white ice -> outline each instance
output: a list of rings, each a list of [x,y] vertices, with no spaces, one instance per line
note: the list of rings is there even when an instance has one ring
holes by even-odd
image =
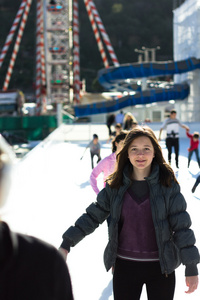
[[[84,152],[85,147],[92,138],[92,133],[98,133],[99,135],[102,147],[101,153],[102,159],[111,153],[111,144],[106,142],[107,134],[107,130],[106,126],[93,126],[85,127],[80,125],[78,131],[74,130],[74,126],[62,125],[56,132],[37,146],[23,159],[17,162],[14,168],[13,175],[13,182],[7,204],[3,211],[3,220],[7,221],[12,230],[36,236],[52,244],[58,248],[62,240],[62,235],[67,228],[84,212],[86,207],[97,198],[90,185],[89,180],[91,169],[89,150],[86,151],[82,161],[80,158]],[[67,260],[71,276],[75,300],[113,300],[112,287],[112,276],[111,271],[106,272],[103,262],[103,255],[104,249],[107,243],[107,225],[105,221],[95,232],[79,243],[76,247],[72,248]],[[187,167],[187,149],[189,145],[189,138],[180,138],[180,168],[177,170],[174,163],[174,153],[172,159],[172,165],[181,186],[181,190],[185,197],[187,202],[188,208],[192,221],[192,228],[195,233],[198,247],[200,250],[200,184],[193,195],[191,189],[199,172],[198,164],[193,156],[189,170]],[[176,285],[175,300],[181,300],[189,299],[192,300],[200,298],[200,288],[194,293],[190,295],[184,293],[186,290],[184,272],[184,267],[182,266],[176,270]],[[145,286],[142,293],[141,300],[147,300]],[[161,142],[165,159],[167,154],[164,141]],[[102,175],[98,180],[99,187],[102,187]]]

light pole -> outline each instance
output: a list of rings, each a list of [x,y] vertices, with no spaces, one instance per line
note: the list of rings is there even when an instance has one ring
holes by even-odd
[[[142,54],[146,53],[143,51],[145,50],[140,50],[136,48],[137,49],[134,49],[135,52],[140,53],[138,56],[138,62],[141,63],[143,61],[142,56]]]
[[[138,62],[141,63],[142,63],[142,54],[144,54],[144,62],[148,63],[149,61],[149,52],[151,52],[151,62],[155,62],[156,60],[156,50],[159,50],[160,48],[160,46],[158,46],[154,48],[147,48],[143,46],[141,50],[137,49],[138,48],[134,49],[135,52],[140,53],[138,56]],[[147,79],[148,78],[144,77],[142,79],[142,90],[145,90],[147,87]]]
[[[135,52],[140,53],[138,56],[138,62],[141,63],[142,63],[143,59],[142,61],[142,54],[144,54],[145,62],[148,62],[148,51],[145,50],[147,49],[143,49],[144,47],[143,48],[142,46],[142,50],[134,49]],[[142,90],[146,90],[147,86],[147,79],[148,78],[144,77],[142,79]]]
[[[154,48],[147,48],[143,46],[142,48],[146,56],[147,60],[145,59],[146,62],[150,62],[149,61],[148,54],[148,52],[151,52],[151,62],[155,62],[156,60],[156,50],[160,50],[160,46],[158,46]]]
[[[158,46],[154,48],[147,48],[143,46],[141,50],[137,49],[138,48],[134,49],[135,52],[140,53],[142,53],[139,55],[138,56],[138,62],[141,63],[142,61],[142,56],[141,54],[144,54],[144,62],[148,63],[149,61],[154,62],[156,61],[156,50],[160,50],[160,46]],[[151,52],[151,60],[149,60],[149,52]]]
[[[144,52],[144,56],[145,60],[143,61],[148,62],[149,62],[149,49],[143,46],[142,49]]]

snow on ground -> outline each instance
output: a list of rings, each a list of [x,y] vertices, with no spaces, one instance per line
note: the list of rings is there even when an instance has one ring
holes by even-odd
[[[95,194],[90,186],[89,179],[91,171],[91,166],[89,150],[86,151],[82,160],[79,159],[83,154],[88,141],[82,140],[80,135],[80,141],[72,140],[67,140],[67,130],[64,139],[61,133],[59,138],[51,138],[41,143],[20,161],[16,163],[13,173],[13,182],[7,205],[3,211],[3,218],[10,225],[11,229],[38,237],[52,244],[58,248],[62,240],[62,235],[67,228],[82,214],[90,203],[96,199]],[[73,247],[68,257],[68,263],[71,275],[74,292],[75,300],[113,300],[112,287],[112,275],[110,271],[106,272],[103,262],[103,255],[104,249],[107,243],[107,225],[105,221],[92,235],[87,237],[74,248]],[[191,193],[191,189],[199,172],[198,165],[194,156],[189,169],[187,167],[187,150],[189,143],[189,139],[185,138],[180,140],[180,168],[177,170],[174,163],[174,153],[172,159],[172,166],[180,183],[182,192],[187,200],[188,208],[192,221],[192,227],[195,232],[198,247],[200,250],[200,238],[199,234],[200,222],[199,214],[200,210],[200,184],[194,194]],[[200,287],[195,293],[188,295],[183,292],[186,290],[184,275],[184,267],[180,266],[176,272],[177,281],[175,299],[180,300],[188,299],[193,300],[199,299]],[[102,146],[101,155],[103,158],[111,153],[111,144],[106,143],[106,139],[100,141]],[[164,141],[161,141],[161,145],[165,158],[167,158],[167,153]],[[144,286],[141,300],[147,300]],[[102,178],[101,175],[98,181],[100,187],[102,187]],[[92,136],[91,127],[88,135]]]

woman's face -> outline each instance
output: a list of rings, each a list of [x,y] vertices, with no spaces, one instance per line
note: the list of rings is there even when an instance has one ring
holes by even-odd
[[[134,172],[140,171],[142,170],[146,172],[144,173],[149,173],[151,168],[151,164],[155,154],[153,145],[151,141],[148,137],[142,136],[133,140],[130,145],[128,149],[128,157],[130,161],[130,162],[133,166]]]

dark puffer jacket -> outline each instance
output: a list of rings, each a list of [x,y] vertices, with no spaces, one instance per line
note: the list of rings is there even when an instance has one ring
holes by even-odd
[[[36,238],[25,235],[12,232],[5,222],[0,222],[0,299],[3,300],[47,300],[73,300],[71,281],[68,269],[63,258],[56,248]]]
[[[173,182],[171,187],[163,187],[159,182],[159,166],[155,164],[149,177],[146,178],[150,191],[150,201],[157,242],[159,251],[159,256],[162,273],[169,274],[175,270],[182,262],[186,267],[185,276],[194,276],[198,274],[197,265],[199,262],[199,254],[198,249],[194,246],[195,242],[194,232],[190,229],[191,223],[190,217],[186,210],[186,203],[184,198],[180,191],[180,187],[177,183]],[[74,246],[87,235],[93,232],[110,214],[111,220],[109,227],[109,241],[104,253],[104,261],[107,271],[114,265],[117,256],[118,240],[118,225],[120,218],[124,194],[131,184],[128,174],[128,171],[125,167],[124,174],[123,185],[118,189],[111,189],[108,184],[97,196],[97,202],[93,203],[87,208],[85,213],[76,221],[75,226],[70,227],[63,235],[63,240],[61,247],[69,251],[71,246]]]

